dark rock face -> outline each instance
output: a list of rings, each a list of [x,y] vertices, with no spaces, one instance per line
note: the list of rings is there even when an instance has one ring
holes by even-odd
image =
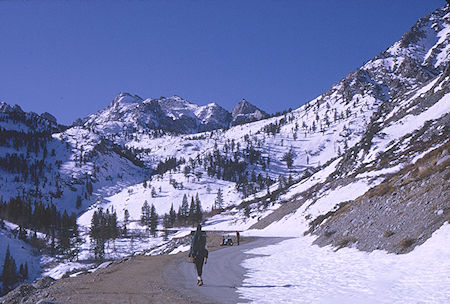
[[[24,114],[24,112],[20,106],[16,104],[17,105],[11,106],[4,102],[1,102],[0,105],[0,112],[3,113],[13,113]]]
[[[237,125],[254,121],[260,120],[268,117],[268,114],[261,110],[244,99],[238,103],[233,109],[231,114],[233,119],[230,125]]]
[[[49,113],[47,112],[45,112],[40,115],[40,116],[45,119],[55,124],[57,124],[57,120],[56,117],[55,117]]]

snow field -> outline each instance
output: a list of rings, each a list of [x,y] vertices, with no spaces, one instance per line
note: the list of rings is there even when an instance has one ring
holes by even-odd
[[[191,197],[198,194],[204,211],[210,211],[214,203],[217,196],[218,189],[222,189],[224,202],[225,206],[235,203],[239,199],[239,195],[235,189],[234,183],[220,180],[213,180],[207,177],[202,177],[199,182],[196,177],[189,177],[189,183],[183,173],[175,173],[173,174],[167,174],[160,180],[155,176],[152,181],[147,182],[148,186],[145,189],[141,183],[125,188],[114,195],[106,198],[98,207],[102,207],[104,210],[113,208],[117,211],[118,220],[122,222],[125,209],[129,211],[131,221],[139,221],[142,213],[142,206],[146,200],[149,205],[154,204],[157,213],[161,216],[168,213],[172,204],[176,213],[181,204],[184,195],[186,194],[188,198],[188,204],[191,204]],[[92,208],[78,218],[78,224],[86,227],[90,227],[91,218],[96,209]],[[179,183],[183,183],[183,189],[175,189],[170,183],[170,178],[174,179]],[[156,197],[151,197],[152,188],[156,189]],[[140,228],[133,223],[131,228]],[[208,184],[210,190],[208,194]]]
[[[344,248],[337,251],[329,246],[322,248],[312,245],[313,237],[303,237],[287,240],[275,245],[251,250],[245,253],[258,256],[245,260],[242,264],[248,271],[242,287],[237,290],[242,297],[255,303],[394,303],[450,303],[450,246],[443,246],[450,243],[450,224],[445,224],[428,240],[409,254],[401,255],[389,254],[383,251],[375,251],[371,253],[362,252],[352,248]]]

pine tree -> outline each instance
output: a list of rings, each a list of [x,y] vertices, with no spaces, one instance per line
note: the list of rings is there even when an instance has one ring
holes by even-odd
[[[158,215],[156,212],[155,206],[152,204],[151,206],[149,223],[151,235],[156,236],[156,231],[158,223]]]
[[[75,221],[73,228],[72,235],[71,247],[70,256],[69,256],[71,260],[75,260],[78,261],[79,254],[81,250],[81,245],[83,242],[83,237],[82,239],[79,233],[78,226]]]
[[[146,226],[148,226],[150,218],[150,206],[149,206],[147,201],[145,201],[141,209],[142,213],[141,214],[141,225]]]
[[[58,235],[58,245],[59,251],[63,254],[64,254],[70,249],[71,245],[70,239],[71,235],[70,228],[70,222],[69,217],[66,211],[65,210],[61,219],[61,225],[57,233]]]
[[[283,155],[282,160],[286,162],[286,164],[289,169],[292,168],[293,163],[296,156],[296,154],[292,148],[292,146],[289,151]]]
[[[115,210],[113,209],[112,208],[112,212],[109,218],[109,222],[108,224],[110,228],[110,234],[108,237],[112,238],[114,242],[119,235],[119,231],[117,218],[117,214]]]
[[[123,234],[126,238],[127,234],[127,226],[129,222],[130,216],[129,212],[126,208],[124,211],[123,231]]]
[[[10,248],[8,244],[7,248],[3,265],[2,277],[3,287],[3,293],[6,293],[5,294],[11,290],[17,282],[18,281],[17,272],[15,261],[13,257],[12,257],[10,253]]]
[[[182,201],[182,203],[179,209],[178,216],[180,223],[185,224],[188,218],[189,212],[189,208],[188,199],[186,194],[184,194]]]
[[[103,213],[102,209],[99,209],[98,212],[96,210],[94,213],[91,220],[90,236],[91,238],[92,249],[94,252],[94,258],[101,260],[104,258],[105,251],[104,246],[105,245],[104,228],[105,226]]]
[[[173,227],[175,223],[176,219],[176,213],[173,206],[173,202],[172,204],[169,212],[169,220],[168,218],[170,227]]]
[[[200,223],[202,220],[203,216],[201,204],[200,200],[198,199],[195,203],[195,219],[194,221],[198,223]],[[198,194],[197,197],[198,198]]]
[[[217,194],[217,196],[215,202],[215,208],[221,210],[223,207],[224,200],[223,199],[223,194],[221,188],[219,188]]]
[[[189,208],[189,213],[188,218],[189,220],[189,224],[194,225],[196,219],[195,210],[195,205],[194,196],[193,198],[192,196],[191,201]]]
[[[202,205],[201,204],[198,193],[196,193],[195,202],[196,206],[198,205]]]

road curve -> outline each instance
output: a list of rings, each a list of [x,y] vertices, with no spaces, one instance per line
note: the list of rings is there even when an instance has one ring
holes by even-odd
[[[194,264],[189,262],[187,258],[181,258],[174,261],[166,267],[163,275],[164,279],[169,286],[190,300],[195,303],[222,303],[226,304],[237,303],[247,303],[244,299],[239,298],[237,291],[237,287],[242,287],[245,273],[245,269],[241,265],[242,261],[252,256],[244,252],[251,249],[275,244],[285,239],[283,238],[259,238],[251,242],[237,246],[225,247],[222,249],[210,252],[207,264],[203,267],[203,277],[204,285],[200,287],[196,286],[197,281],[197,277]]]

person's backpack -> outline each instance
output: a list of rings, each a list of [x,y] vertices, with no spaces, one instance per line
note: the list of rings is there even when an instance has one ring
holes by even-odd
[[[193,244],[193,255],[196,256],[200,255],[204,257],[207,257],[208,253],[206,249],[206,237],[203,232],[202,234],[196,234],[194,235]]]

